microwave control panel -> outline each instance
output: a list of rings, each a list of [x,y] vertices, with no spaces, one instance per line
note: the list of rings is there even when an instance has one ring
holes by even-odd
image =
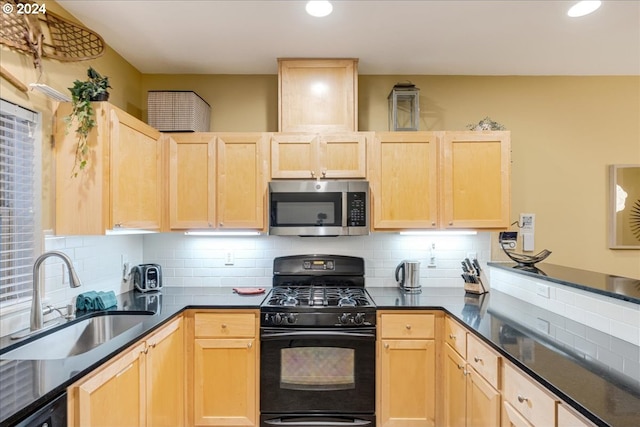
[[[349,192],[347,195],[347,226],[366,226],[367,207],[366,206],[366,192]]]

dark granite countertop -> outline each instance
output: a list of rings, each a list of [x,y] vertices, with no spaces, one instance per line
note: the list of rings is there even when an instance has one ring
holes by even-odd
[[[513,273],[523,274],[523,275],[561,284],[615,298],[640,304],[640,280],[625,277],[606,274],[546,263],[540,263],[533,266],[522,266],[515,263],[489,262],[488,266],[507,270]]]
[[[504,308],[527,304],[495,290],[482,297],[465,295],[461,288],[424,288],[420,294],[407,294],[397,288],[381,288],[369,287],[369,291],[379,309],[433,309],[444,310],[465,324],[482,339],[598,425],[619,427],[640,425],[640,379],[625,376],[585,358],[576,351],[563,347],[537,331],[535,327]],[[144,323],[144,332],[126,332],[109,342],[85,354],[61,360],[31,360],[25,361],[3,360],[0,354],[0,426],[10,426],[65,391],[66,387],[100,365],[126,347],[154,330],[185,309],[196,308],[258,308],[266,295],[240,296],[232,292],[232,288],[199,288],[164,288],[161,293],[145,294],[130,292],[120,295],[117,310],[149,310],[157,313]],[[558,322],[558,316],[535,307],[535,318],[550,316],[549,321]],[[635,352],[636,363],[640,360],[637,346],[629,350]],[[17,378],[29,378],[31,382],[17,382]],[[0,342],[0,348],[8,345],[4,337]]]
[[[555,314],[495,290],[482,296],[467,294],[460,288],[423,288],[421,294],[408,294],[397,288],[377,288],[369,287],[368,291],[379,309],[443,309],[464,324],[485,342],[588,418],[597,425],[616,427],[637,427],[640,423],[640,367],[631,378],[596,361],[579,351],[555,340],[550,336],[539,331],[539,322],[570,325],[576,323]],[[624,347],[636,365],[640,365],[640,353],[637,346],[612,338],[618,346]],[[583,334],[588,335],[589,331],[585,330]]]
[[[114,338],[110,341],[84,354],[57,360],[4,360],[0,353],[0,427],[11,426],[63,393],[68,386],[93,370],[133,343],[152,332],[185,309],[203,307],[236,309],[247,308],[258,309],[267,294],[249,295],[238,295],[229,287],[200,287],[182,288],[164,287],[161,292],[140,293],[132,291],[118,295],[118,306],[109,311],[151,311],[156,314],[143,321],[141,328],[136,327]],[[7,336],[0,339],[0,352],[8,351],[18,345]],[[79,313],[78,320],[83,317]]]

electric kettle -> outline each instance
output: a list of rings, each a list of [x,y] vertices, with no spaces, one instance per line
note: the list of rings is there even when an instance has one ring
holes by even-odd
[[[395,278],[400,288],[409,293],[417,293],[421,292],[421,287],[419,281],[420,262],[413,260],[404,260],[396,267],[395,274]]]

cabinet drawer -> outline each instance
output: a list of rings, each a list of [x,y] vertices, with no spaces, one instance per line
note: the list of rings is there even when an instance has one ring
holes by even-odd
[[[435,314],[383,314],[381,317],[381,338],[401,338],[424,339],[434,338],[435,334]]]
[[[464,358],[466,358],[466,332],[465,328],[460,325],[447,315],[444,322],[445,326],[445,331],[444,336],[445,342],[453,348]]]
[[[467,334],[467,362],[488,382],[495,388],[499,389],[499,366],[500,356],[474,336],[471,334]]]
[[[505,364],[504,369],[504,383],[503,398],[525,418],[532,424],[538,426],[552,426],[556,425],[556,401],[531,379],[512,366]]]
[[[196,313],[194,317],[195,319],[195,337],[255,337],[256,333],[255,315],[251,313]]]
[[[587,420],[583,417],[571,409],[565,404],[558,404],[558,420],[557,427],[594,427],[594,424]]]

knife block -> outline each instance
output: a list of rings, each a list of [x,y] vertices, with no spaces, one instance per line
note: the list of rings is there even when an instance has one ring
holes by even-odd
[[[488,293],[488,281],[484,273],[481,269],[480,274],[477,278],[479,283],[471,283],[465,281],[464,286],[465,292],[468,293],[481,295],[482,294]]]

